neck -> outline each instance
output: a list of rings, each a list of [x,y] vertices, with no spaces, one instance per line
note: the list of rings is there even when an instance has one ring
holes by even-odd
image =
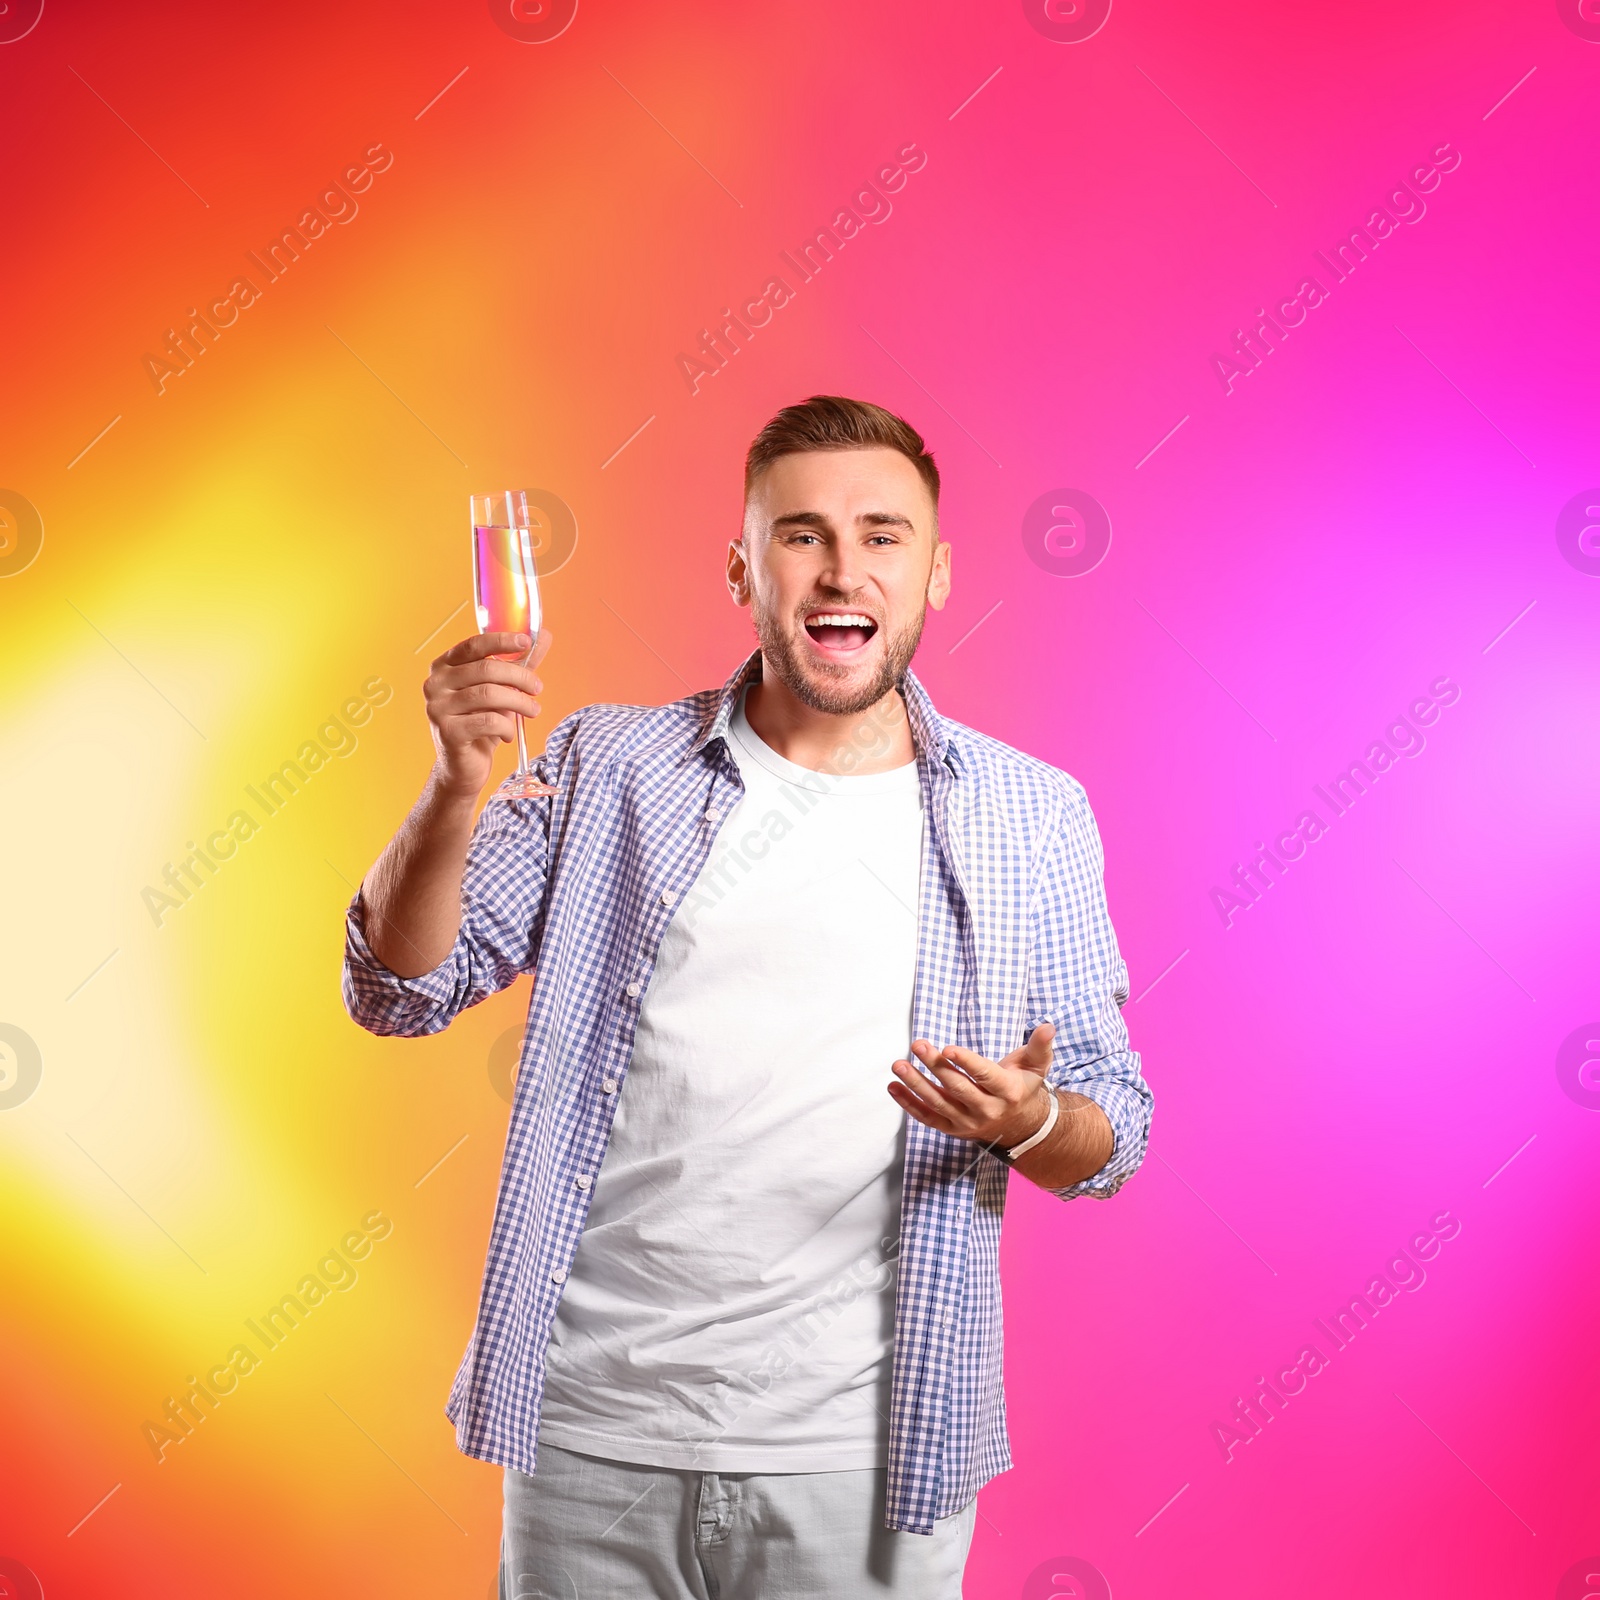
[[[904,700],[895,688],[863,711],[840,715],[819,711],[804,702],[777,676],[763,656],[761,679],[750,686],[745,701],[745,715],[755,733],[768,747],[787,760],[811,770],[840,775],[864,775],[901,768],[915,759],[915,750]]]

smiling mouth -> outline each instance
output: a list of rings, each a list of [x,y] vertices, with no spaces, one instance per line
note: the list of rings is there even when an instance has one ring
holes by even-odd
[[[863,612],[816,612],[806,618],[804,624],[807,635],[818,648],[830,655],[850,655],[864,648],[878,630],[878,624]]]

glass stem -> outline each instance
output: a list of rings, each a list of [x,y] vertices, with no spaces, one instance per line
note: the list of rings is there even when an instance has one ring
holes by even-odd
[[[525,719],[519,713],[517,719],[518,777],[527,775],[529,771],[529,760],[527,749],[525,730]],[[537,643],[537,630],[534,629],[529,649],[521,659],[520,665],[526,667],[531,663]]]

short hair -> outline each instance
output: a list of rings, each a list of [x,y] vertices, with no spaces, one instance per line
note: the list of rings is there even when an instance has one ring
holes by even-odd
[[[937,513],[940,485],[939,471],[920,434],[901,417],[873,403],[833,395],[814,395],[803,402],[784,407],[759,432],[746,452],[745,493],[747,501],[758,477],[778,457],[798,453],[883,448],[896,450],[912,462],[927,487]]]

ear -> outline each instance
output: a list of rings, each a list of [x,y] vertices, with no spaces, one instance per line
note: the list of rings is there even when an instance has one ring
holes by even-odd
[[[730,595],[736,605],[749,606],[751,597],[749,573],[745,547],[742,537],[729,542],[726,579]]]
[[[936,545],[927,591],[927,602],[934,610],[943,610],[949,595],[951,584],[951,546],[941,539]]]

